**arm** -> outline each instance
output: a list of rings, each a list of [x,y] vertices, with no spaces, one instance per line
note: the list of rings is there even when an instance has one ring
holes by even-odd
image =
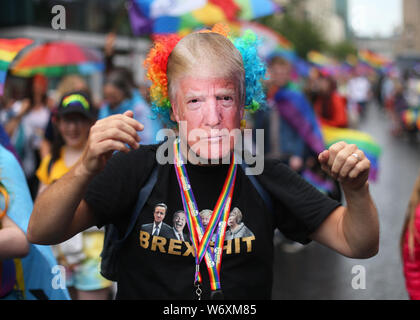
[[[2,221],[2,229],[0,229],[0,261],[2,260],[16,258],[21,258],[27,255],[29,251],[29,244],[23,231],[6,215]]]
[[[122,115],[116,115],[97,121],[91,129],[86,147],[79,161],[74,165],[70,171],[51,185],[36,199],[27,232],[29,241],[40,244],[55,244],[63,242],[78,233],[94,225],[96,221],[86,202],[82,200],[85,192],[91,180],[103,169],[115,150],[126,152],[130,150],[126,144],[135,149],[139,147],[139,139],[137,131],[143,130],[143,125],[133,119],[132,111],[128,111]]]
[[[369,192],[369,186],[367,181],[370,167],[370,163],[361,150],[358,150],[355,145],[349,145],[344,142],[339,142],[320,154],[319,160],[323,169],[333,177],[338,179],[341,183],[346,200],[347,208],[342,206],[333,211],[331,214],[311,236],[312,239],[325,245],[348,257],[355,258],[368,258],[374,256],[378,252],[379,244],[379,224],[377,211]],[[354,152],[359,155],[359,159],[353,156]]]
[[[40,181],[39,187],[38,189],[37,196],[35,197],[39,197],[39,196],[48,186],[48,185],[43,183],[43,182]]]
[[[30,103],[29,99],[26,99],[22,101],[21,111],[20,109],[20,111],[16,116],[11,119],[5,124],[4,128],[7,134],[8,134],[10,138],[14,133],[18,127],[22,120],[25,115],[29,111],[30,107]]]
[[[28,240],[33,243],[42,244],[58,244],[70,238],[76,234],[94,225],[95,221],[93,214],[82,199],[85,192],[90,181],[93,177],[83,172],[83,166],[78,163],[70,171],[47,188],[37,196],[31,216],[27,232]]]

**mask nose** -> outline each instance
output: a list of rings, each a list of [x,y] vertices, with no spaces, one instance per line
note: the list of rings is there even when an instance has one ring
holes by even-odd
[[[211,97],[207,102],[205,108],[205,115],[204,113],[205,119],[205,124],[210,127],[215,127],[219,124],[221,119],[219,109],[218,111],[217,101],[215,97]]]

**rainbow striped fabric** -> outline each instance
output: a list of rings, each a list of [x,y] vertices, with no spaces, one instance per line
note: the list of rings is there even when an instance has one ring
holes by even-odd
[[[197,28],[207,27],[222,22],[230,22],[240,20],[250,20],[272,14],[281,8],[271,0],[185,0],[171,1],[170,7],[167,0],[130,0],[129,13],[132,30],[135,35],[150,34],[168,34],[177,33],[186,34]]]
[[[363,62],[372,67],[378,69],[380,69],[387,66],[387,65],[391,64],[391,60],[388,59],[370,50],[359,50],[358,55],[359,59]]]
[[[401,114],[401,118],[404,125],[406,129],[412,129],[417,127],[418,130],[420,130],[420,109],[418,108],[410,108],[406,110],[404,110]]]
[[[334,65],[336,64],[336,61],[333,59],[317,51],[310,51],[309,53],[308,51],[307,57],[308,61],[318,66],[322,66],[322,67]]]
[[[201,276],[199,270],[200,263],[204,257],[208,269],[211,289],[214,291],[221,289],[220,274],[221,263],[225,234],[231,205],[237,169],[234,154],[232,155],[230,167],[221,193],[213,210],[213,212],[206,230],[204,230],[197,205],[188,177],[187,171],[180,150],[179,138],[174,141],[174,166],[180,188],[183,205],[187,220],[187,224],[190,231],[191,239],[195,251],[196,267],[195,282],[201,282]],[[215,246],[213,250],[209,247],[213,234],[216,234]]]
[[[292,43],[282,35],[267,27],[259,23],[255,22],[241,21],[239,24],[240,32],[243,33],[247,30],[252,30],[257,36],[260,42],[258,49],[259,56],[263,59],[268,59],[275,52],[280,52],[285,53],[294,54],[293,50],[294,50]]]
[[[4,86],[6,78],[7,71],[10,64],[19,52],[24,48],[29,45],[33,43],[33,40],[24,38],[18,38],[16,39],[0,39],[0,96],[2,96],[4,92]]]
[[[68,74],[76,73],[81,74],[90,74],[104,70],[104,66],[102,53],[95,49],[79,45],[73,42],[67,41],[54,41],[43,43],[33,47],[20,57],[14,64],[11,69],[11,74],[21,77],[30,77],[39,74],[49,77],[59,77]]]
[[[360,131],[344,128],[339,128],[328,126],[322,125],[322,131],[326,147],[329,148],[333,144],[340,141],[343,141],[350,144],[355,144],[361,150],[362,150],[371,163],[371,166],[369,179],[376,182],[379,168],[378,165],[379,158],[381,154],[381,148],[377,142],[368,134]]]

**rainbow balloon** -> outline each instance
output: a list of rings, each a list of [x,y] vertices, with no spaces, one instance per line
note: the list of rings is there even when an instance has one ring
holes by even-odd
[[[372,181],[376,181],[379,168],[378,167],[378,162],[381,152],[381,148],[377,142],[368,134],[360,131],[344,128],[339,128],[322,125],[322,131],[326,147],[328,148],[335,143],[341,141],[351,144],[355,144],[361,150],[362,150],[371,163],[371,167],[369,179]]]
[[[33,43],[33,40],[24,38],[19,38],[17,39],[0,39],[0,96],[2,96],[4,92],[4,85],[6,78],[7,71],[10,64],[19,52],[24,48],[29,45]]]

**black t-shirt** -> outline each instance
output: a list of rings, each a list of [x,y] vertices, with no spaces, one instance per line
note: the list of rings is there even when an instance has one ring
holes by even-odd
[[[144,186],[154,166],[158,165],[158,180],[138,219],[134,228],[120,252],[118,263],[118,299],[195,299],[194,281],[195,261],[187,223],[183,229],[183,239],[175,233],[173,218],[175,212],[183,209],[178,182],[173,164],[157,165],[156,158],[157,145],[143,146],[127,154],[117,153],[108,162],[107,166],[91,183],[85,196],[85,200],[97,218],[98,227],[111,223],[115,224],[123,234],[132,213],[140,188]],[[231,208],[231,213],[235,207],[241,212],[236,215],[235,223],[229,221],[225,239],[221,268],[221,286],[226,299],[270,299],[272,287],[273,241],[273,232],[276,227],[290,239],[306,244],[310,241],[308,235],[315,231],[330,213],[341,204],[322,194],[285,165],[276,160],[266,160],[263,174],[256,178],[270,195],[274,206],[274,212],[270,212],[260,195],[242,169],[238,168]],[[206,209],[213,210],[223,186],[228,171],[229,165],[209,166],[199,166],[186,164],[187,171],[200,214]],[[157,203],[166,203],[167,211],[157,236],[153,234],[154,210]],[[203,259],[200,269],[203,280],[203,299],[209,298],[210,290],[208,272]]]

